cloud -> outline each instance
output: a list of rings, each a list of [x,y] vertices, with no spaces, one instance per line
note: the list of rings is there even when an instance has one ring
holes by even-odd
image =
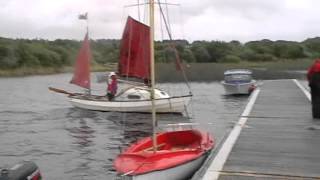
[[[180,3],[180,6],[168,6],[169,11],[171,27],[176,38],[185,38],[189,40],[222,40],[227,41],[234,40],[247,41],[251,40],[268,39],[275,40],[279,39],[300,41],[310,37],[318,36],[320,31],[320,26],[317,17],[317,8],[320,4],[320,1],[314,0],[270,0],[266,1],[250,0],[203,0],[199,1],[189,0],[177,0],[172,2],[168,0],[166,2],[175,3]],[[89,25],[91,37],[95,39],[100,38],[120,38],[125,23],[126,17],[129,14],[138,19],[138,7],[124,8],[125,5],[136,3],[138,1],[126,0],[43,0],[9,0],[11,1],[0,0],[0,19],[1,25],[0,32],[0,36],[15,38],[34,38],[55,39],[59,38],[76,39],[82,39],[85,31],[86,23],[77,19],[78,14],[87,12],[89,13]],[[146,8],[140,6],[140,20],[148,20],[146,17],[147,13]],[[157,36],[161,37],[159,22],[159,15],[157,15]],[[141,4],[146,0],[140,0]],[[164,25],[162,22],[162,28],[164,31]],[[163,6],[164,10],[168,7]]]

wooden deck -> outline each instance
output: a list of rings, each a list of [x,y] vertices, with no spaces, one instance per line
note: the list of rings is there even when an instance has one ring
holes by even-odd
[[[303,92],[297,81],[291,80],[277,80],[275,81],[265,81],[261,88],[255,95],[255,99],[248,102],[253,106],[245,110],[237,125],[233,129],[223,145],[215,152],[214,156],[201,177],[198,173],[196,178],[205,180],[218,179],[225,180],[276,179],[320,179],[320,120],[312,119],[310,101],[307,97],[308,91]]]

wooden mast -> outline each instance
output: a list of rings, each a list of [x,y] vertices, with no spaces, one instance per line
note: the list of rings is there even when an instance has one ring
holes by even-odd
[[[151,95],[152,109],[152,113],[153,131],[152,137],[153,145],[153,151],[156,152],[157,150],[156,128],[157,125],[156,120],[155,98],[154,87],[155,89],[155,80],[154,55],[154,0],[150,0],[149,3],[149,16],[150,34],[150,57],[151,75]]]
[[[89,43],[90,41],[90,40],[89,36],[90,38],[89,33],[89,23],[88,12],[85,13],[86,19],[85,18],[86,22],[86,27],[88,38]],[[89,95],[91,95],[91,84],[90,87],[88,90]],[[89,65],[89,73],[90,71],[91,73],[91,69]],[[89,74],[90,77],[90,73]]]

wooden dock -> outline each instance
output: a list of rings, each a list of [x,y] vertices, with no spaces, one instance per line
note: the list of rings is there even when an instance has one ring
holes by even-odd
[[[232,179],[236,180],[265,179],[320,179],[320,121],[312,118],[311,111],[310,94],[301,85],[297,80],[277,80],[275,81],[264,81],[263,85],[251,95],[249,102],[238,122],[220,147],[213,153],[210,161],[206,166],[201,169],[203,173],[199,173],[193,179],[211,180],[216,179],[227,180]]]

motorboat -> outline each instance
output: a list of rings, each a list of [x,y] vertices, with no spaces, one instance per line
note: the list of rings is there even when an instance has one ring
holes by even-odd
[[[28,161],[24,161],[19,163],[18,163],[9,168],[0,168],[0,180],[41,180],[42,178],[40,171],[38,167],[34,162]]]
[[[225,91],[225,95],[247,95],[251,93],[256,87],[256,82],[253,78],[252,80],[252,71],[245,69],[231,69],[233,70],[228,70],[224,72],[224,79],[221,83],[224,87]]]

